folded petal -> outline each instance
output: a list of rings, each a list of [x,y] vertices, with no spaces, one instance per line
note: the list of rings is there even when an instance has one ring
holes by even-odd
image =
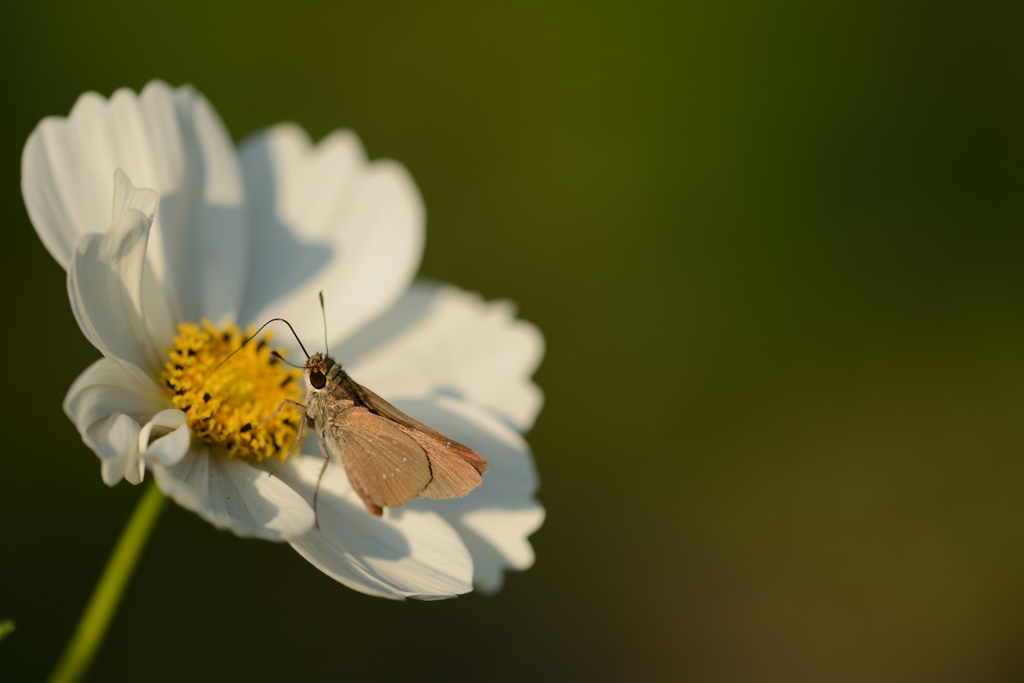
[[[465,497],[451,500],[418,499],[406,506],[411,509],[433,510],[448,520],[460,535],[474,558],[474,585],[488,593],[501,588],[505,569],[527,569],[534,563],[534,552],[527,538],[543,523],[545,511],[534,497],[539,482],[528,446],[515,430],[478,406],[448,397],[439,397],[433,400],[406,400],[397,402],[396,407],[444,434],[472,447],[488,461],[489,467],[480,486]]]
[[[176,464],[166,467],[159,458],[149,459],[149,466],[161,491],[218,528],[229,530],[241,537],[254,537],[277,541],[285,541],[304,535],[314,524],[313,511],[304,499],[281,481],[241,460],[211,454],[206,447],[195,446]]]
[[[319,528],[290,543],[300,554],[326,574],[349,587],[368,594],[395,599],[413,598],[434,599],[450,597],[470,591],[473,572],[472,560],[462,541],[449,524],[433,511],[412,509],[388,510],[381,519],[370,515],[352,488],[340,463],[332,462],[323,478],[318,500]],[[277,475],[311,502],[314,488],[323,462],[322,458],[306,455],[290,457]]]
[[[64,411],[83,435],[92,424],[117,412],[125,413],[141,424],[145,424],[157,413],[171,407],[171,400],[155,382],[139,370],[128,371],[118,362],[104,358],[91,364],[72,384],[64,401]]]
[[[71,258],[67,279],[68,292],[73,312],[80,328],[89,341],[108,358],[123,362],[123,367],[130,372],[141,370],[151,377],[160,373],[163,349],[155,344],[147,327],[142,292],[146,247],[153,218],[133,208],[124,208],[107,232],[82,235],[77,241]]]
[[[101,459],[101,472],[103,480],[109,486],[115,485],[123,478],[135,485],[143,479],[144,462],[138,447],[139,424],[147,424],[153,415],[170,406],[170,400],[151,379],[138,369],[129,372],[118,362],[104,358],[95,362],[74,381],[64,401],[64,410],[75,425],[84,441]]]
[[[507,301],[486,302],[480,297],[452,286],[420,281],[407,291],[394,307],[343,344],[335,355],[343,360],[353,378],[390,400],[402,398],[426,398],[441,392],[451,393],[495,411],[524,432],[531,426],[543,402],[542,392],[530,379],[544,353],[543,337],[533,324],[516,319],[513,305]]]
[[[148,220],[153,221],[157,212],[159,203],[159,195],[155,190],[144,188],[136,188],[122,168],[117,168],[114,173],[114,194],[112,212],[112,222],[117,222],[124,210],[129,209],[140,211]]]
[[[108,486],[113,486],[123,479],[134,485],[140,483],[144,478],[145,464],[138,447],[139,424],[126,414],[117,412],[95,423],[89,429],[87,442],[101,459],[101,477]]]
[[[126,414],[118,412],[96,422],[88,428],[86,441],[101,459],[101,474],[104,482],[109,486],[117,484],[122,478],[133,484],[139,484],[144,478],[146,458],[156,458],[164,462],[177,462],[189,450],[190,434],[184,415],[181,411],[171,409],[159,412],[141,428],[138,421]],[[150,440],[155,429],[165,432],[168,428],[173,431]]]
[[[187,423],[187,416],[183,411],[175,409],[168,409],[156,414],[141,430],[138,436],[138,448],[144,455],[146,459],[155,460],[166,466],[172,466],[178,463],[187,453],[190,447],[191,433]]]
[[[335,132],[314,146],[303,130],[286,123],[262,132],[243,143],[240,153],[253,227],[250,278],[240,320],[261,322],[274,317],[287,317],[303,339],[323,339],[323,329],[317,293],[323,291],[330,338],[341,340],[390,306],[407,287],[420,263],[424,236],[424,208],[417,188],[403,166],[391,161],[368,162],[358,138],[350,132]]]
[[[22,154],[22,190],[29,216],[50,253],[67,269],[75,242],[84,234],[104,231],[110,224],[111,177],[116,168],[122,168],[139,185],[153,188],[162,196],[149,253],[154,281],[170,293],[174,318],[198,320],[204,316],[217,320],[235,314],[241,298],[248,246],[245,225],[243,188],[233,145],[220,119],[205,99],[188,86],[174,90],[161,81],[150,82],[139,95],[127,89],[116,91],[109,101],[95,93],[82,94],[67,118],[52,117],[42,120],[30,136]]]

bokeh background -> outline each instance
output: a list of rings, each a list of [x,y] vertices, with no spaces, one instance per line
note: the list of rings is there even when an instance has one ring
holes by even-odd
[[[36,238],[20,199],[19,166],[23,141],[42,116],[67,114],[80,92],[142,87],[151,78],[196,85],[217,108],[235,139],[282,120],[295,120],[318,139],[339,126],[357,130],[372,158],[399,158],[418,181],[428,208],[428,240],[421,274],[519,304],[520,314],[543,329],[549,349],[536,378],[546,393],[545,407],[531,435],[549,519],[533,538],[538,559],[531,571],[510,575],[502,593],[435,603],[393,603],[355,593],[331,581],[285,546],[236,539],[172,505],[164,514],[92,673],[93,681],[390,680],[1008,681],[1024,678],[1024,12],[1016,5],[864,4],[486,4],[239,4],[7,5],[0,11],[0,210],[3,216],[3,452],[0,470],[0,618],[15,618],[19,629],[0,644],[1,680],[40,680],[55,662],[140,491],[124,483],[110,490],[59,405],[72,379],[98,355],[75,328],[61,270]]]

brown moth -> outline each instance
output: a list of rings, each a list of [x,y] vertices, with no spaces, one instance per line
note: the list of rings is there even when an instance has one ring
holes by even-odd
[[[483,475],[488,469],[487,461],[472,449],[447,437],[406,415],[373,392],[355,382],[334,359],[325,354],[313,353],[303,368],[307,386],[306,405],[302,407],[305,425],[318,435],[325,459],[321,479],[332,454],[339,458],[353,487],[371,514],[381,517],[384,507],[395,508],[401,507],[416,497],[442,499],[464,496],[481,484]],[[319,481],[312,502],[315,511]]]
[[[287,399],[263,423],[275,415],[288,403],[303,410],[303,422],[294,445],[285,458],[289,457],[301,441],[303,429],[308,428],[317,434],[325,460],[314,491],[313,506],[315,512],[320,483],[332,455],[340,459],[352,486],[372,516],[382,516],[384,507],[399,508],[415,498],[449,499],[466,495],[482,483],[482,475],[488,471],[488,462],[472,449],[407,416],[375,393],[355,382],[327,352],[309,355],[291,324],[278,317],[264,324],[243,346],[256,337],[263,328],[275,321],[284,322],[291,330],[307,358],[303,371],[307,387],[306,406]],[[274,351],[273,356],[288,362]],[[323,312],[323,293],[319,295]]]

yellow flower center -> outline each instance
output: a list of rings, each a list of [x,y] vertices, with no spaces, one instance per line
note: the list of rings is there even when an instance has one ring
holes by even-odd
[[[262,460],[270,455],[283,459],[295,442],[302,417],[299,408],[289,405],[261,425],[287,398],[301,403],[303,393],[298,383],[302,371],[286,366],[271,355],[269,344],[272,332],[239,348],[254,332],[252,326],[244,336],[236,325],[229,325],[221,330],[205,320],[201,324],[181,323],[172,348],[168,350],[169,361],[160,379],[171,395],[175,408],[184,411],[193,434],[223,450],[231,458]],[[235,350],[231,358],[218,367]]]

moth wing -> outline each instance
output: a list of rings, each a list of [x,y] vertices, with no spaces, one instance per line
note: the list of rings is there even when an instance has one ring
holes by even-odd
[[[339,455],[356,492],[379,506],[394,508],[403,506],[420,493],[431,481],[431,469],[424,449],[397,425],[360,407],[341,412],[332,422],[327,439],[329,449]]]
[[[472,449],[438,432],[408,416],[365,387],[356,384],[361,400],[375,413],[393,422],[426,452],[432,473],[432,478],[429,483],[418,495],[425,498],[446,499],[464,496],[482,483],[482,475],[489,469],[486,460]]]
[[[482,484],[482,473],[454,447],[462,445],[452,441],[441,441],[425,435],[420,431],[414,431],[402,426],[403,431],[416,441],[426,453],[431,467],[432,478],[427,486],[418,495],[423,498],[446,499],[464,496]],[[469,451],[483,462],[486,472],[486,462],[473,451]]]

